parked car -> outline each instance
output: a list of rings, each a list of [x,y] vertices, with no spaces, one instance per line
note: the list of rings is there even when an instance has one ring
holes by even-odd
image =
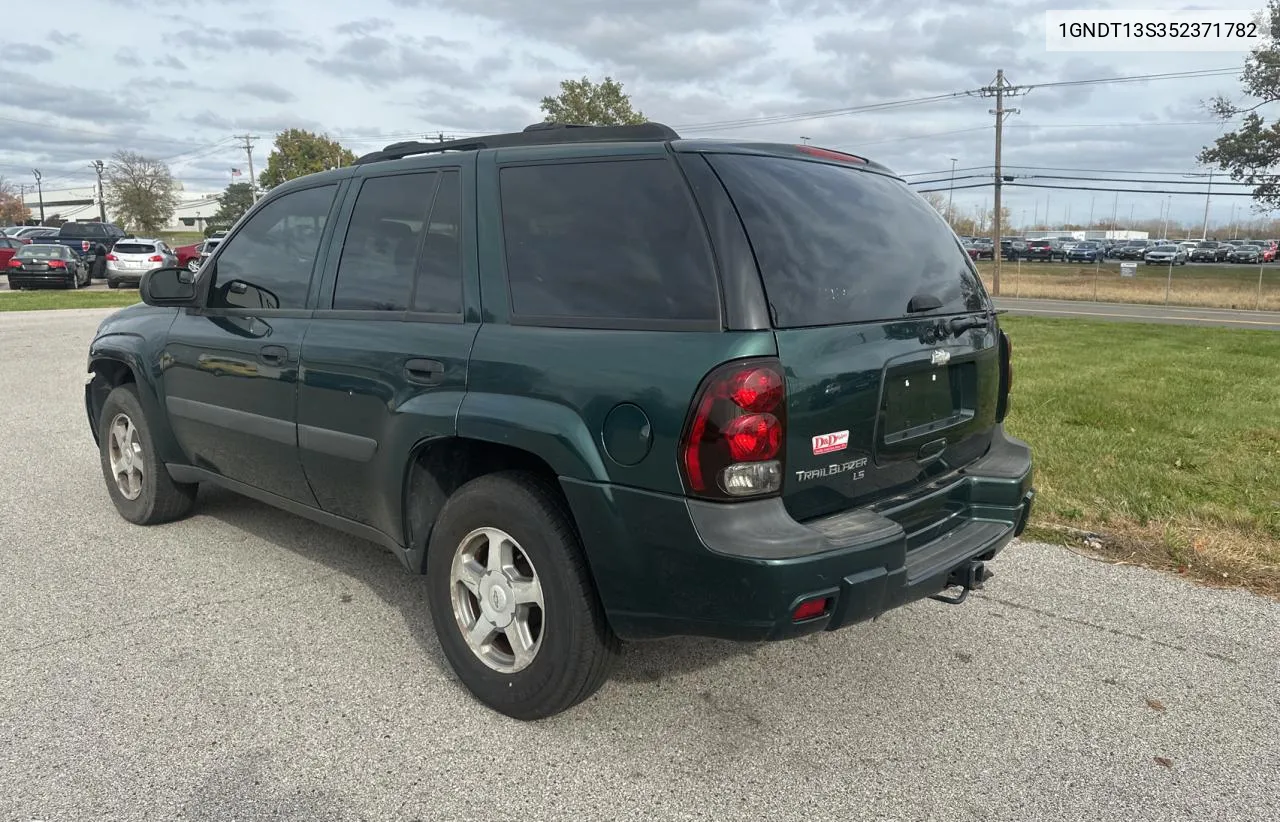
[[[173,250],[178,258],[178,266],[182,267],[194,272],[198,269],[203,246],[203,241],[195,243],[176,247]]]
[[[12,226],[4,230],[11,237],[27,239],[29,240],[39,236],[57,235],[58,228],[43,226]]]
[[[1228,256],[1228,261],[1232,263],[1261,263],[1263,260],[1261,247],[1255,245],[1243,244],[1235,246]]]
[[[19,250],[29,242],[20,238],[5,236],[0,236],[0,270],[6,269],[9,261],[14,255]]]
[[[969,255],[970,259],[976,262],[980,259],[980,248],[971,242],[965,240],[962,244],[967,254]]]
[[[1066,260],[1076,262],[1100,262],[1104,257],[1104,250],[1102,245],[1099,241],[1085,240],[1079,242],[1066,253]]]
[[[1034,239],[1027,242],[1025,257],[1028,261],[1046,261],[1051,262],[1057,260],[1064,259],[1064,254],[1052,239]]]
[[[125,237],[126,233],[115,225],[94,221],[68,222],[62,225],[54,235],[37,237],[33,242],[44,243],[57,243],[74,249],[79,253],[90,273],[90,278],[101,278],[105,275],[106,255],[114,246],[117,241]]]
[[[41,244],[29,243],[16,250],[8,262],[5,270],[11,290],[57,287],[74,289],[90,284],[89,270],[80,254],[73,249],[59,244]]]
[[[180,266],[179,256],[162,241],[155,239],[134,239],[117,241],[111,252],[106,255],[106,277],[108,288],[117,289],[123,284],[138,284],[145,273],[153,269]]]
[[[1143,260],[1149,244],[1144,240],[1129,240],[1115,250],[1116,258],[1122,260]]]
[[[206,260],[211,256],[221,242],[226,232],[218,232],[206,239],[201,245],[200,254],[197,261],[196,269],[203,265]],[[190,265],[186,266],[190,269]]]
[[[1226,246],[1215,241],[1202,241],[1195,244],[1195,247],[1189,252],[1188,257],[1191,262],[1216,262],[1226,257]]]
[[[1179,265],[1185,265],[1187,261],[1187,253],[1181,246],[1173,244],[1166,244],[1153,246],[1145,252],[1143,259],[1145,264],[1150,265],[1156,264]]]
[[[85,401],[109,496],[122,518],[140,525],[172,520],[191,512],[199,483],[223,486],[380,543],[425,580],[424,595],[445,658],[476,699],[510,716],[528,720],[558,713],[591,695],[605,681],[621,640],[686,634],[765,641],[834,630],[958,585],[957,604],[988,575],[986,564],[1024,528],[1034,495],[1030,448],[1003,431],[1012,381],[1010,344],[980,280],[945,222],[895,174],[865,158],[812,146],[681,139],[671,128],[653,124],[612,127],[533,126],[527,131],[451,142],[397,143],[345,167],[284,182],[256,203],[195,274],[175,267],[150,271],[141,282],[142,303],[105,319],[90,345]],[[866,280],[850,280],[847,261],[857,258]]]
[[[1277,254],[1277,249],[1273,246],[1268,245],[1262,247],[1262,262],[1267,263],[1274,262]]]

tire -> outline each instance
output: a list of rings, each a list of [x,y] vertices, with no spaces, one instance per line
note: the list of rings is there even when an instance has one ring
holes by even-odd
[[[100,461],[109,494],[117,510],[124,519],[138,525],[154,525],[182,518],[192,510],[199,485],[175,483],[157,457],[150,428],[134,385],[128,382],[112,390],[104,403],[97,421],[100,447]],[[121,438],[135,445],[130,451],[128,476],[133,477],[132,466],[139,466],[142,472],[139,480],[128,483],[137,494],[132,498],[123,490],[112,464],[114,447],[122,441],[113,435],[113,427],[122,420],[132,427],[133,435]]]
[[[198,258],[191,258],[186,265],[186,269],[193,274],[198,272],[199,266],[199,262]]]
[[[619,652],[619,642],[607,624],[567,508],[555,489],[538,475],[521,472],[504,472],[482,476],[462,486],[446,501],[432,530],[426,559],[429,608],[441,646],[453,670],[476,699],[496,711],[519,720],[536,720],[563,712],[594,694],[607,679]],[[517,560],[509,567],[537,583],[542,607],[538,609],[537,635],[531,659],[521,667],[507,632],[492,628],[487,640],[490,663],[466,639],[464,624],[493,626],[485,608],[502,604],[532,627],[536,605],[524,606],[524,618],[513,588],[484,586],[498,576],[489,567],[490,550],[470,547],[493,544],[479,529],[493,529],[516,543],[511,555],[523,554],[529,567]],[[460,571],[470,553],[473,585],[458,581],[454,571]],[[513,591],[510,597],[494,593],[495,587]],[[478,564],[482,549],[486,563]]]
[[[119,281],[109,278],[107,280],[107,285],[109,289],[118,289],[120,285]]]

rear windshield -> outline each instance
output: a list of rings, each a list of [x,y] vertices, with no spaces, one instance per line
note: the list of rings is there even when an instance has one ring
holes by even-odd
[[[60,230],[60,234],[64,236],[81,237],[95,237],[106,236],[106,232],[105,228],[102,224],[92,223],[65,223]]]
[[[1047,240],[1034,240],[1029,242],[1029,246],[1034,247],[1048,247],[1052,246],[1052,242]]]
[[[936,210],[898,180],[880,174],[823,163],[759,156],[723,154],[709,157],[738,208],[757,259],[776,327],[796,327],[845,324],[904,317],[913,296],[935,297],[942,305],[930,315],[985,309],[987,299],[968,255]]]
[[[69,254],[68,250],[64,247],[59,245],[25,245],[15,255],[26,259],[65,259]]]
[[[136,243],[117,242],[113,249],[116,253],[125,254],[151,254],[155,253],[155,246],[152,244]]]
[[[1213,249],[1218,247],[1218,243],[1214,242],[1202,242],[1197,244],[1197,248],[1208,249]]]

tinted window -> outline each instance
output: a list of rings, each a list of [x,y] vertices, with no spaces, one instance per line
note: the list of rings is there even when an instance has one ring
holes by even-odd
[[[673,162],[661,159],[508,167],[501,170],[502,217],[513,312],[520,315],[571,318],[622,319],[713,319],[718,317],[717,287],[706,237],[683,180]]]
[[[437,174],[429,172],[366,179],[361,187],[343,245],[333,300],[333,309],[407,311],[413,282],[415,262],[437,179]]]
[[[413,307],[418,311],[438,313],[460,314],[462,307],[461,241],[461,188],[459,171],[443,172],[428,223],[428,229],[423,251],[418,263],[416,288]]]
[[[129,242],[119,242],[114,245],[113,252],[120,254],[154,254],[157,248],[152,244],[145,244]]]
[[[102,224],[92,223],[66,223],[60,230],[61,235],[75,237],[103,237],[107,236],[107,232],[105,228]]]
[[[15,255],[25,259],[66,259],[70,257],[70,253],[65,247],[58,245],[30,245],[22,247]]]
[[[290,192],[263,206],[226,245],[217,262],[209,303],[211,307],[231,307],[297,309],[304,307],[322,232],[329,213],[336,186],[330,185]]]

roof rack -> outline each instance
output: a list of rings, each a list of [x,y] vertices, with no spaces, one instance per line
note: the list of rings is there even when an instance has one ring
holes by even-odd
[[[665,124],[647,122],[636,125],[602,126],[545,122],[532,124],[521,131],[442,142],[409,141],[392,144],[381,150],[364,155],[356,160],[356,165],[397,159],[424,154],[454,151],[471,151],[480,149],[574,143],[603,142],[663,142],[680,139],[680,135]]]

